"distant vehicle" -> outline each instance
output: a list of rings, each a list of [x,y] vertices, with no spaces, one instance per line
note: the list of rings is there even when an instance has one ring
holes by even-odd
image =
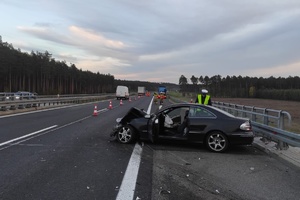
[[[167,88],[164,86],[159,86],[158,89],[158,94],[164,94],[166,97],[167,93]]]
[[[19,96],[20,99],[36,99],[37,97],[37,93],[33,93],[25,91],[19,91],[14,94],[17,96]]]
[[[145,96],[146,92],[146,88],[143,86],[138,86],[138,96]]]
[[[16,95],[14,94],[16,93],[8,92],[3,92],[1,93],[0,94],[0,101],[14,100],[19,99],[18,97],[20,96]]]
[[[13,95],[13,100],[20,100],[21,98],[19,94],[15,93]]]
[[[129,99],[129,91],[127,86],[123,86],[119,85],[118,87],[117,85],[116,94],[116,98],[119,99]]]
[[[160,140],[175,140],[184,142],[201,143],[205,144],[210,151],[217,152],[224,152],[231,145],[247,145],[252,144],[254,138],[254,134],[252,130],[251,122],[249,119],[236,117],[222,110],[211,106],[189,103],[180,103],[168,106],[150,115],[138,108],[132,107],[125,116],[116,120],[117,124],[113,129],[111,136],[116,138],[120,143],[128,144],[133,142],[138,139],[143,140],[149,140],[153,142]]]
[[[8,93],[2,92],[4,93],[0,93],[0,100],[3,101],[10,100],[10,98],[9,93]]]

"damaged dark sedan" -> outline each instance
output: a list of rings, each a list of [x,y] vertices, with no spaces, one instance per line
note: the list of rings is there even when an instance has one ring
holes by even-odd
[[[248,119],[236,117],[222,110],[211,106],[189,103],[181,103],[179,104],[173,104],[163,108],[152,114],[148,114],[142,110],[135,107],[132,107],[123,118],[118,118],[117,123],[111,134],[112,137],[116,137],[119,142],[124,143],[131,143],[139,139],[142,140],[149,140],[153,142],[162,139],[183,141],[201,143],[205,144],[208,149],[215,152],[224,152],[230,145],[247,145],[252,144],[254,137],[251,125],[251,121]]]

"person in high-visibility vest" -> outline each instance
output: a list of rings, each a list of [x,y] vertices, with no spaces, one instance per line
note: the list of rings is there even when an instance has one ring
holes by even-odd
[[[211,96],[209,95],[207,90],[206,89],[202,89],[201,92],[201,94],[198,94],[198,95],[195,102],[196,103],[207,105],[212,105],[211,100]]]

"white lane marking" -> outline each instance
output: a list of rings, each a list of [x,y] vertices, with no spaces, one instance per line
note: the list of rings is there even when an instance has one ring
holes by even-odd
[[[29,137],[40,133],[56,127],[58,126],[56,125],[43,129],[40,130],[26,135],[10,140],[2,143],[0,143],[0,147],[7,144],[23,139]]]
[[[141,162],[142,148],[138,143],[136,143],[128,165],[124,176],[118,193],[116,200],[133,200],[134,196],[136,182],[138,174],[140,163]],[[152,97],[152,99],[148,107],[147,114],[150,114],[152,102],[153,102],[154,97]]]
[[[96,109],[97,113],[105,112],[103,111],[108,111],[108,108],[103,108],[105,109],[97,110]]]
[[[155,96],[153,96],[148,108],[147,113],[148,114],[150,114],[151,109],[152,105],[151,107],[154,97]]]
[[[88,117],[85,117],[81,119],[74,121],[68,124],[63,125],[57,128],[56,127],[59,125],[55,125],[38,131],[25,135],[21,137],[10,140],[3,143],[0,143],[0,147],[10,143],[12,143],[16,141],[19,141],[19,143],[25,141],[29,139],[32,139],[28,137],[35,135],[36,135],[40,133],[48,130],[53,129],[52,131],[60,129],[76,123],[87,119],[92,117],[90,116],[86,116]],[[106,108],[99,110],[96,112],[102,113],[108,111],[108,109]],[[25,138],[28,138],[24,140],[21,140]],[[55,127],[57,129],[54,129]],[[0,150],[4,150],[2,149],[0,149]],[[5,149],[7,148],[3,148]]]
[[[133,200],[137,177],[138,175],[139,167],[141,159],[142,150],[143,150],[141,146],[137,143],[136,143],[128,165],[119,190],[116,200]]]

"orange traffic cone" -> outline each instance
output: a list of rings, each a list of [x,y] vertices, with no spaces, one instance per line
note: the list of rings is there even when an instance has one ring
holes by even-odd
[[[97,109],[97,105],[95,105],[94,109],[93,116],[97,116],[98,114]]]
[[[122,98],[120,101],[120,106],[122,106],[123,105]]]
[[[112,109],[112,102],[110,100],[109,105],[109,107],[107,108]]]

